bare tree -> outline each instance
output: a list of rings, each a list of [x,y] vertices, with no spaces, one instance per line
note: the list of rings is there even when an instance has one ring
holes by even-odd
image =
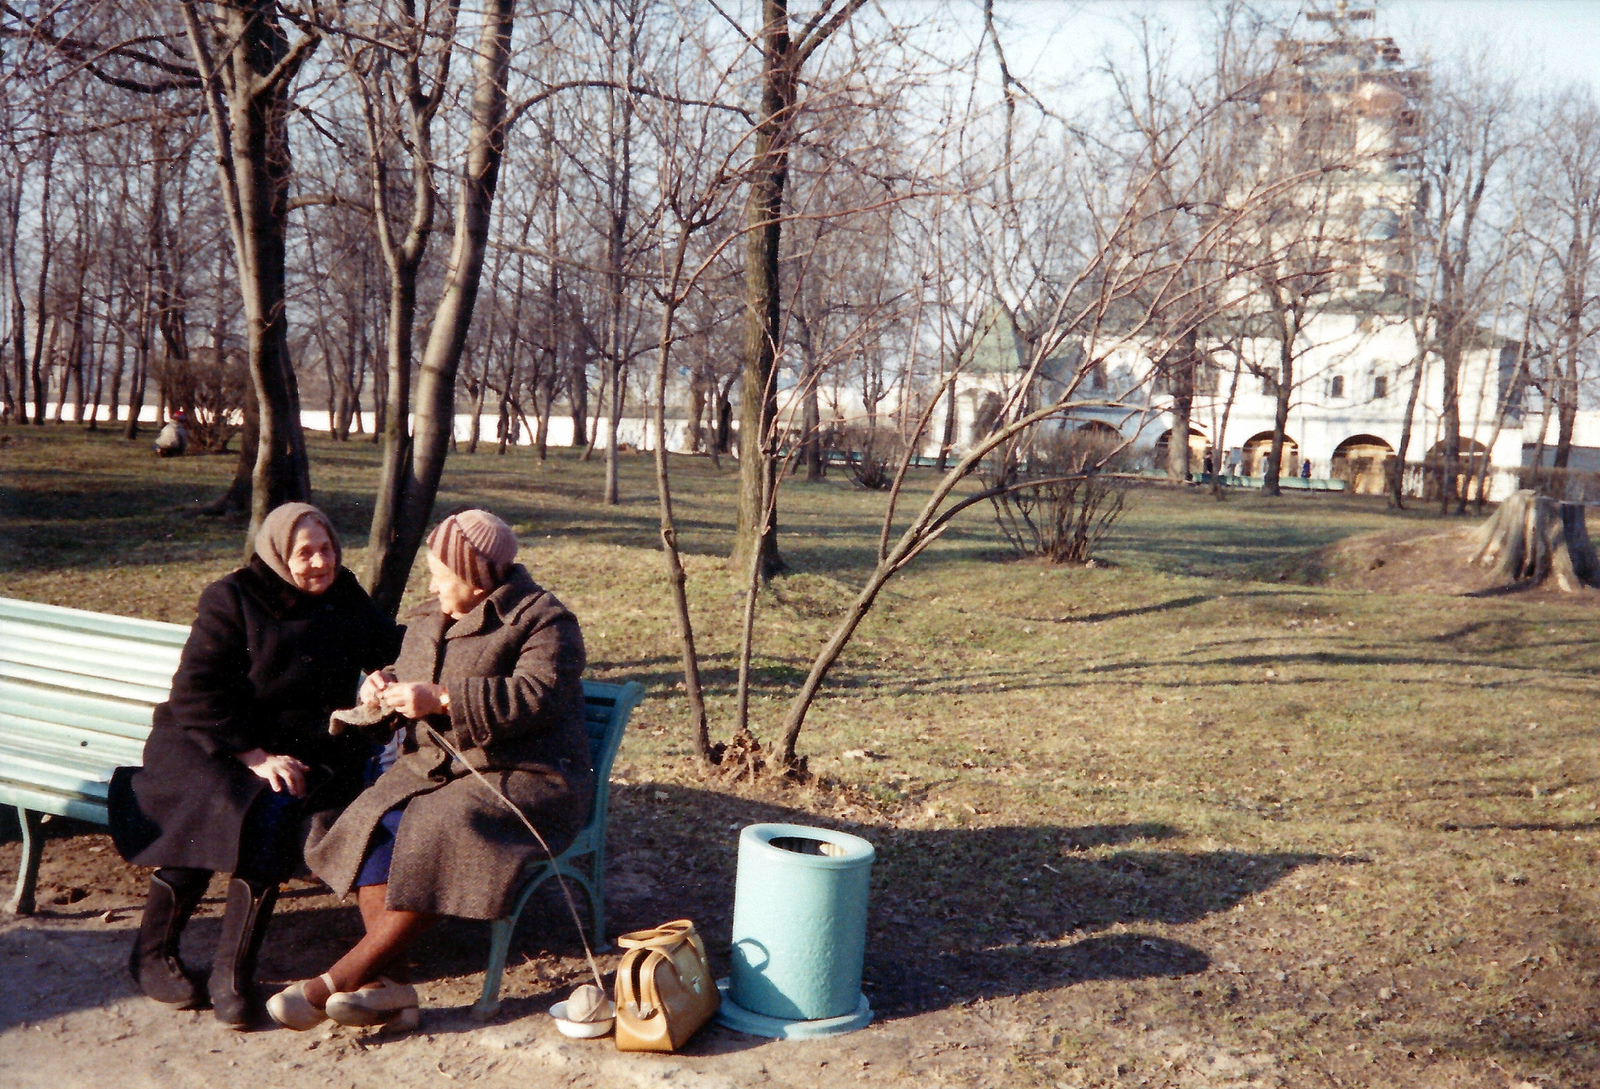
[[[1600,323],[1595,317],[1596,299],[1591,286],[1595,263],[1600,260],[1600,109],[1587,91],[1573,89],[1562,93],[1547,112],[1539,143],[1545,170],[1536,191],[1542,199],[1534,211],[1541,248],[1548,253],[1552,280],[1534,327],[1550,344],[1538,382],[1555,419],[1557,432],[1552,467],[1563,470],[1569,466],[1588,353]]]
[[[373,599],[389,612],[396,612],[433,506],[453,429],[455,379],[477,297],[487,245],[493,203],[506,141],[509,51],[514,19],[512,0],[490,0],[484,11],[474,54],[468,134],[446,275],[422,357],[416,402],[415,430],[406,442],[404,413],[396,411],[395,385],[403,381],[394,366],[395,327],[410,328],[391,311],[390,433],[396,451],[386,447],[386,465],[371,533],[372,557],[368,580]],[[391,472],[387,465],[391,455],[400,461]],[[380,185],[374,182],[375,202]]]
[[[802,70],[818,49],[850,19],[866,0],[825,1],[803,24],[797,37],[792,33],[788,0],[761,0],[761,24],[751,38],[759,43],[761,58],[761,96],[751,152],[746,213],[748,233],[745,243],[746,305],[740,428],[740,493],[733,565],[739,570],[754,560],[764,580],[784,566],[777,547],[776,511],[767,509],[767,499],[776,494],[775,425],[777,414],[777,364],[781,325],[780,261],[789,157],[797,130]]]

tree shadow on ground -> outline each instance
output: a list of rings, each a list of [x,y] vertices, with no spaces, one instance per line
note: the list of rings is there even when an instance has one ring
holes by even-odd
[[[1090,980],[1181,976],[1204,970],[1211,961],[1204,951],[1158,934],[1129,932],[1125,927],[1185,925],[1226,910],[1270,887],[1301,866],[1347,861],[1310,853],[1195,851],[1156,846],[1183,838],[1179,830],[1160,824],[903,829],[830,820],[790,807],[683,786],[614,787],[608,907],[614,930],[641,929],[684,914],[698,921],[719,972],[726,972],[739,829],[754,822],[818,824],[862,835],[876,846],[864,987],[879,1015],[904,1016],[990,997],[1048,990]]]
[[[1309,853],[1184,850],[1182,831],[1159,823],[906,829],[829,819],[798,808],[693,787],[617,784],[612,792],[607,905],[609,936],[687,915],[702,929],[717,975],[727,973],[739,829],[751,823],[780,822],[827,826],[861,835],[876,846],[863,989],[880,1017],[903,1017],[986,998],[1052,990],[1088,981],[1178,977],[1207,970],[1208,952],[1159,932],[1228,910],[1303,866],[1347,861]],[[138,912],[131,910],[111,930],[83,929],[78,908],[46,906],[32,923],[0,932],[0,968],[24,964],[32,978],[27,995],[0,1018],[0,1027],[105,1004],[132,993],[124,964]],[[301,887],[290,887],[263,948],[260,976],[281,983],[321,972],[361,937],[356,909]],[[560,889],[550,882],[528,904],[508,963],[522,983],[505,1016],[526,1012],[586,974],[582,945]],[[414,947],[418,980],[471,980],[483,971],[488,945],[487,923],[446,919]],[[184,935],[184,957],[194,966],[207,964],[220,927],[221,901],[212,896]],[[47,869],[58,852],[88,849],[70,838],[48,844]],[[107,879],[128,877],[113,856],[104,860]],[[57,984],[49,963],[78,966]],[[581,889],[572,888],[577,908],[588,919]],[[601,960],[602,971],[614,966],[615,952]]]

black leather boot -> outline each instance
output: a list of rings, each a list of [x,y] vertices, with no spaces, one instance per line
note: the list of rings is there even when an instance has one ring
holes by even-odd
[[[201,1008],[207,1001],[203,979],[183,965],[179,956],[179,940],[183,929],[203,896],[210,874],[204,871],[189,873],[162,870],[152,877],[143,916],[129,960],[130,973],[142,992],[157,1001],[183,1009]]]
[[[276,884],[257,892],[247,880],[234,876],[229,882],[225,914],[209,982],[210,995],[216,1019],[237,1028],[246,1028],[261,1022],[263,1010],[254,979],[257,957],[278,893]]]

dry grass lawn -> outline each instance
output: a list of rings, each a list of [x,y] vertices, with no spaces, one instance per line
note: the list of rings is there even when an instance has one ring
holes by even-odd
[[[1210,498],[1153,489],[1135,492],[1096,570],[1055,569],[1009,559],[979,510],[888,590],[822,695],[800,744],[817,779],[807,787],[724,787],[702,780],[690,756],[676,645],[661,577],[650,461],[627,458],[620,507],[600,504],[601,465],[559,450],[541,467],[527,451],[451,458],[440,505],[482,504],[515,523],[529,567],[583,619],[594,676],[639,679],[651,687],[618,760],[613,824],[619,929],[692,913],[715,944],[728,941],[735,827],[775,816],[853,829],[878,845],[866,979],[884,1044],[834,1077],[767,1061],[774,1084],[845,1084],[852,1085],[1600,1085],[1600,908],[1592,875],[1600,836],[1593,725],[1600,616],[1592,603],[1362,590],[1326,573],[1318,552],[1355,533],[1417,531],[1436,520],[1334,495]],[[186,623],[200,587],[237,563],[243,527],[191,514],[228,478],[230,457],[157,460],[114,439],[49,428],[19,432],[0,451],[0,594]],[[756,731],[774,731],[790,693],[871,560],[883,498],[835,481],[784,485],[780,543],[791,570],[760,603]],[[725,733],[733,697],[739,591],[720,561],[731,540],[733,463],[674,461],[692,595],[711,686],[713,728]],[[371,445],[313,440],[315,497],[335,516],[358,571],[378,459]],[[91,829],[65,828],[51,844],[45,884],[79,874],[107,904],[136,904],[139,876],[103,851],[83,870]],[[556,917],[523,941],[531,958],[508,977],[508,1009],[574,975],[573,945]],[[480,965],[441,937],[422,966],[466,996]],[[716,1040],[702,1045],[706,1070],[723,1060]]]

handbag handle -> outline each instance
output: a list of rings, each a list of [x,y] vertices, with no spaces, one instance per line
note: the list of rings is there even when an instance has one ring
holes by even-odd
[[[648,949],[625,953],[617,973],[617,998],[616,1005],[619,1013],[631,1007],[632,1014],[642,1020],[647,1020],[660,1012],[658,1000],[653,983],[653,974],[644,970],[651,954]]]
[[[680,919],[665,923],[654,929],[633,932],[621,935],[617,939],[617,943],[621,948],[630,949],[641,948],[666,950],[674,947],[695,933],[694,923],[688,919]]]

